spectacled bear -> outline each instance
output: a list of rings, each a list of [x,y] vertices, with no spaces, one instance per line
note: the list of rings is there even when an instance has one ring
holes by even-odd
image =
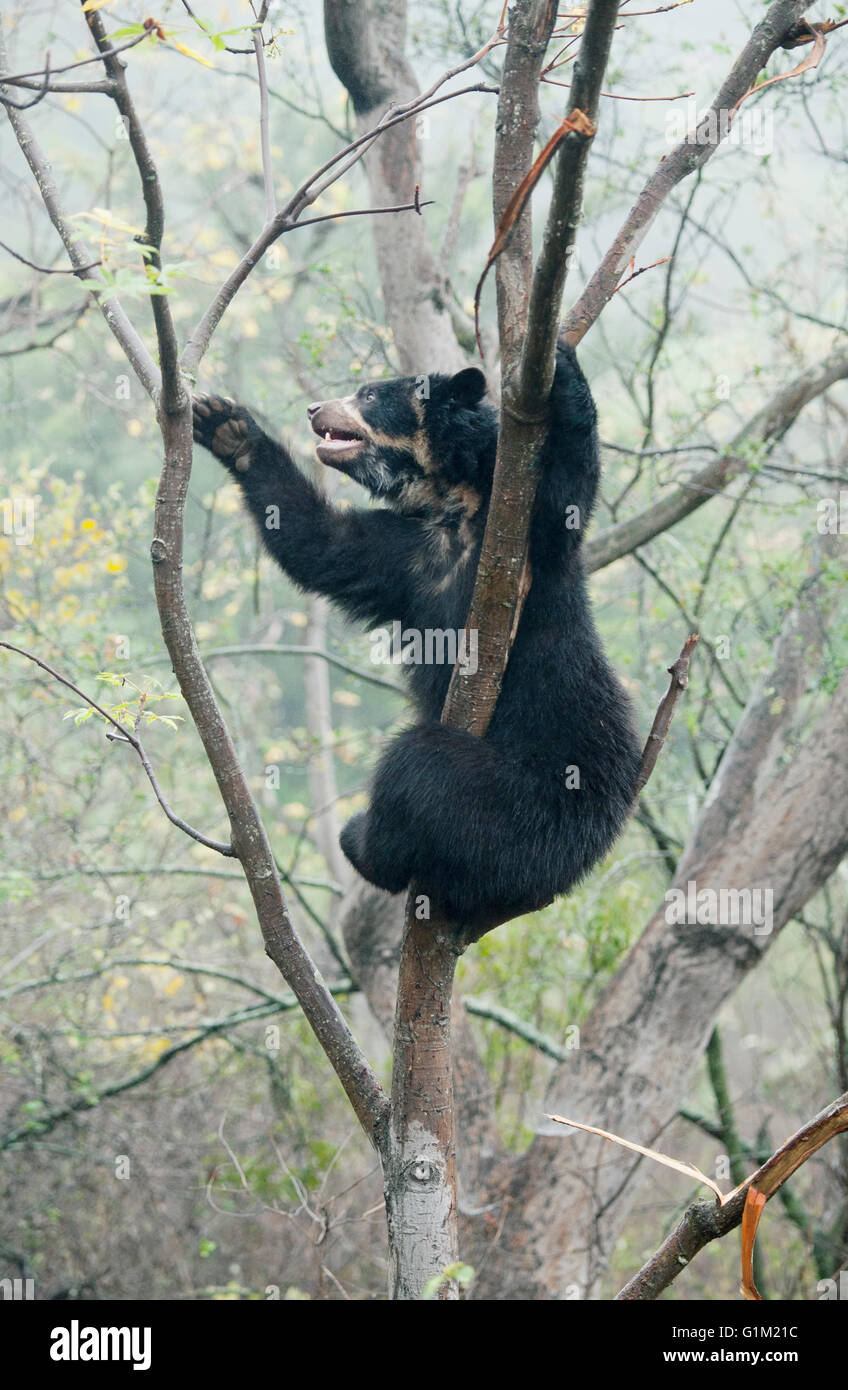
[[[641,758],[628,699],[606,659],[591,615],[580,548],[599,484],[599,454],[594,401],[572,348],[557,351],[548,436],[539,456],[540,478],[530,538],[531,583],[490,727],[483,739],[439,723],[452,668],[432,661],[406,667],[418,721],[392,739],[375,769],[369,809],[353,816],[341,833],[341,848],[361,876],[394,894],[413,883],[454,921],[471,926],[528,912],[569,891],[611,847],[632,808]],[[241,405],[215,396],[198,395],[194,404],[195,438],[227,466],[241,488],[269,554],[299,587],[326,596],[358,622],[418,631],[464,629],[490,500],[498,433],[497,413],[483,400],[487,386],[482,372],[470,367],[456,374],[369,382],[346,398],[311,404],[307,411],[320,461],[360,482],[381,506],[351,510],[335,509]]]

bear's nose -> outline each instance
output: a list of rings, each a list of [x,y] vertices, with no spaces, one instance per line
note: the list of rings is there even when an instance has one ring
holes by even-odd
[[[323,403],[319,402],[317,403],[313,403],[307,406],[307,414],[310,420],[320,410]]]

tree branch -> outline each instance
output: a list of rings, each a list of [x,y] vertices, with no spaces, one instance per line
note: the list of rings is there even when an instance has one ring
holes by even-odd
[[[664,157],[645,185],[632,209],[583,293],[564,319],[560,331],[562,337],[574,346],[580,341],[612,297],[623,274],[672,189],[683,179],[705,164],[718,147],[730,128],[733,109],[750,89],[772,54],[780,47],[787,33],[810,6],[812,0],[774,0],[764,17],[756,27],[693,135],[689,135]]]
[[[637,798],[650,778],[665,740],[679,699],[688,685],[689,666],[692,654],[699,639],[698,634],[693,634],[688,637],[678,658],[668,670],[671,677],[670,685],[658,708],[644,749],[636,791]]]
[[[502,409],[492,495],[467,626],[478,631],[479,671],[475,676],[455,667],[442,720],[483,736],[494,710],[511,644],[531,580],[528,568],[529,532],[538,479],[536,461],[546,434],[560,306],[569,255],[581,209],[583,180],[590,139],[575,130],[566,135],[556,159],[555,184],[540,257],[531,276],[531,236],[528,206],[498,262],[498,316],[503,365]],[[535,125],[538,79],[557,8],[537,0],[513,13],[501,92],[495,162],[495,215],[499,220],[529,164]],[[618,10],[618,0],[590,0],[573,82],[575,101],[593,128]]]
[[[165,220],[163,196],[158,171],[131,96],[122,60],[116,56],[106,35],[101,14],[98,10],[85,11],[86,21],[113,85],[113,99],[126,127],[129,142],[137,168],[146,212],[146,226],[142,244],[146,250],[145,266],[157,281],[162,268],[161,251]],[[188,409],[188,397],[181,384],[179,373],[179,352],[171,308],[167,295],[152,292],[150,298],[159,352],[162,386],[159,404],[167,415]]]
[[[803,408],[839,381],[848,379],[848,348],[833,350],[820,364],[812,366],[774,393],[768,402],[740,429],[720,456],[712,460],[667,496],[626,520],[607,528],[587,543],[584,552],[586,569],[590,573],[607,566],[678,523],[725,489],[732,479],[744,473],[750,467],[746,453],[752,444],[771,444],[780,440],[792,426]]]
[[[392,1276],[393,1297],[420,1298],[424,1282],[455,1261],[457,1247],[453,1077],[450,1030],[450,1001],[456,958],[481,932],[447,920],[437,911],[419,920],[420,897],[414,884],[409,893],[399,972],[394,1042],[390,1161],[386,1175],[386,1203],[396,1263]],[[521,389],[504,397],[492,500],[467,625],[479,629],[481,678],[460,686],[456,667],[441,718],[445,724],[483,734],[494,710],[514,628],[536,481],[533,467],[547,419],[520,420],[512,413],[524,404]],[[499,107],[495,167],[495,214],[498,225],[531,163],[537,116],[538,79],[556,16],[555,0],[520,0],[513,6]],[[521,380],[522,335],[548,334],[550,369],[543,406],[550,394],[559,304],[535,302],[535,320],[527,320],[531,296],[529,210],[527,206],[497,262],[499,327],[504,367]],[[599,27],[611,37],[617,0],[592,0],[583,37],[587,54],[595,54]],[[603,65],[587,63],[587,100],[597,100]],[[445,1280],[438,1295],[446,1300],[459,1297],[454,1281]],[[564,194],[554,213],[570,225],[571,214]],[[549,276],[554,252],[550,249],[541,274]],[[567,245],[567,233],[552,244]]]

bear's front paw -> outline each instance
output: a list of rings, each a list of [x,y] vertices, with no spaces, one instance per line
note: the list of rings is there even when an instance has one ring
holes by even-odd
[[[244,472],[250,467],[254,446],[261,433],[249,413],[230,398],[224,398],[200,393],[193,398],[193,432],[195,441],[207,448],[220,460],[237,471]]]

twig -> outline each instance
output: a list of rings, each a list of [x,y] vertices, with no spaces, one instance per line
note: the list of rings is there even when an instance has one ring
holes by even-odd
[[[301,220],[300,213],[318,198],[321,193],[359,161],[379,136],[430,107],[471,92],[497,92],[497,88],[479,83],[418,104],[412,104],[389,117],[388,112],[375,127],[353,141],[324,164],[308,178],[262,230],[251,246],[216,292],[188,339],[182,355],[183,370],[190,375],[195,375],[215,330],[231,300],[273,243],[280,237],[297,227],[353,214],[333,214],[320,218]],[[417,210],[414,203],[399,208],[377,209],[372,211],[402,211]],[[316,182],[329,171],[328,177],[321,183]]]
[[[260,95],[260,138],[265,198],[266,222],[270,222],[274,216],[276,205],[270,143],[268,88],[264,51],[264,40],[262,34],[262,26],[267,10],[267,4],[262,6],[262,12],[252,30],[253,47],[255,52]]]
[[[145,248],[145,266],[157,279],[162,267],[161,251],[165,220],[163,195],[157,168],[131,96],[123,63],[113,53],[99,11],[87,11],[84,16],[97,48],[103,56],[106,70],[114,85],[113,99],[126,127],[130,146],[137,168],[146,214],[146,220],[143,244]],[[181,385],[178,368],[179,350],[170,302],[167,295],[151,292],[150,299],[158,348],[162,382],[159,404],[166,415],[189,410],[188,394]]]
[[[145,33],[132,37],[124,43],[101,50],[93,56],[56,68],[51,68],[48,51],[45,61],[45,67],[41,70],[20,74],[0,75],[0,83],[9,85],[32,86],[31,79],[42,79],[46,76],[54,76],[85,66],[105,61],[136,46],[152,35],[152,29],[148,29]]]
[[[421,209],[434,204],[435,200],[421,200],[417,196],[412,202],[398,205],[351,210],[334,213],[297,221],[289,230],[333,220],[338,220],[349,217],[377,215],[409,211],[420,213]]]
[[[20,254],[1,240],[0,247],[14,258],[30,268],[42,274],[53,274],[78,276],[102,264],[102,260],[95,260],[90,263],[77,267],[63,268],[47,267],[39,265]]]
[[[652,269],[669,262],[673,258],[670,256],[665,256],[646,266],[635,269],[632,268],[635,261],[631,261],[631,269],[630,274],[616,286],[614,293],[617,293],[641,275]]]
[[[202,1027],[192,1036],[172,1045],[164,1051],[150,1064],[131,1076],[101,1088],[94,1093],[85,1093],[37,1118],[32,1118],[22,1125],[0,1137],[0,1151],[6,1150],[21,1142],[50,1132],[57,1124],[73,1115],[92,1109],[106,1100],[135,1088],[147,1081],[176,1058],[214,1036],[240,1024],[272,1016],[282,1011],[278,1003],[269,1003],[252,1006],[232,1012]]]
[[[204,651],[201,656],[204,662],[215,658],[234,657],[249,655],[279,655],[305,657],[310,656],[319,657],[331,665],[362,680],[405,697],[406,691],[400,684],[372,673],[323,649],[305,644],[274,644],[266,643],[216,647]],[[142,666],[160,664],[168,659],[165,654],[146,658],[138,664]]]
[[[89,249],[76,231],[72,230],[48,162],[45,158],[25,117],[18,111],[7,109],[7,114],[22,152],[37,182],[46,210],[64,245],[72,265],[83,281],[104,290],[103,282],[91,271],[84,268],[94,260]],[[98,293],[97,298],[98,307],[140,381],[149,394],[153,394],[160,382],[159,370],[147,348],[115,296]],[[6,62],[5,46],[0,32],[0,67]]]
[[[691,634],[686,640],[678,658],[668,670],[671,677],[669,688],[659,705],[643,752],[636,792],[637,798],[652,774],[669,729],[676,707],[683,692],[687,688],[690,659],[699,639],[699,634]]]
[[[498,1005],[482,1002],[470,996],[463,996],[462,1002],[468,1013],[493,1021],[506,1030],[514,1034],[544,1054],[560,1062],[566,1062],[574,1058],[574,1050],[558,1043],[511,1011]]]
[[[835,383],[848,378],[848,349],[838,349],[781,387],[740,429],[722,452],[665,497],[627,519],[605,529],[587,543],[584,558],[588,572],[605,567],[676,524],[702,506],[712,497],[724,491],[733,479],[751,467],[745,446],[754,441],[769,444],[783,437],[805,407]]]
[[[155,775],[140,740],[135,733],[127,729],[101,706],[71,681],[32,653],[4,641],[0,641],[0,648],[22,656],[36,665],[79,697],[117,730],[119,737],[115,741],[128,743],[136,751],[162,809],[172,823],[201,844],[231,858],[235,853],[232,845],[210,839],[195,829],[172,811],[164,798]]]

